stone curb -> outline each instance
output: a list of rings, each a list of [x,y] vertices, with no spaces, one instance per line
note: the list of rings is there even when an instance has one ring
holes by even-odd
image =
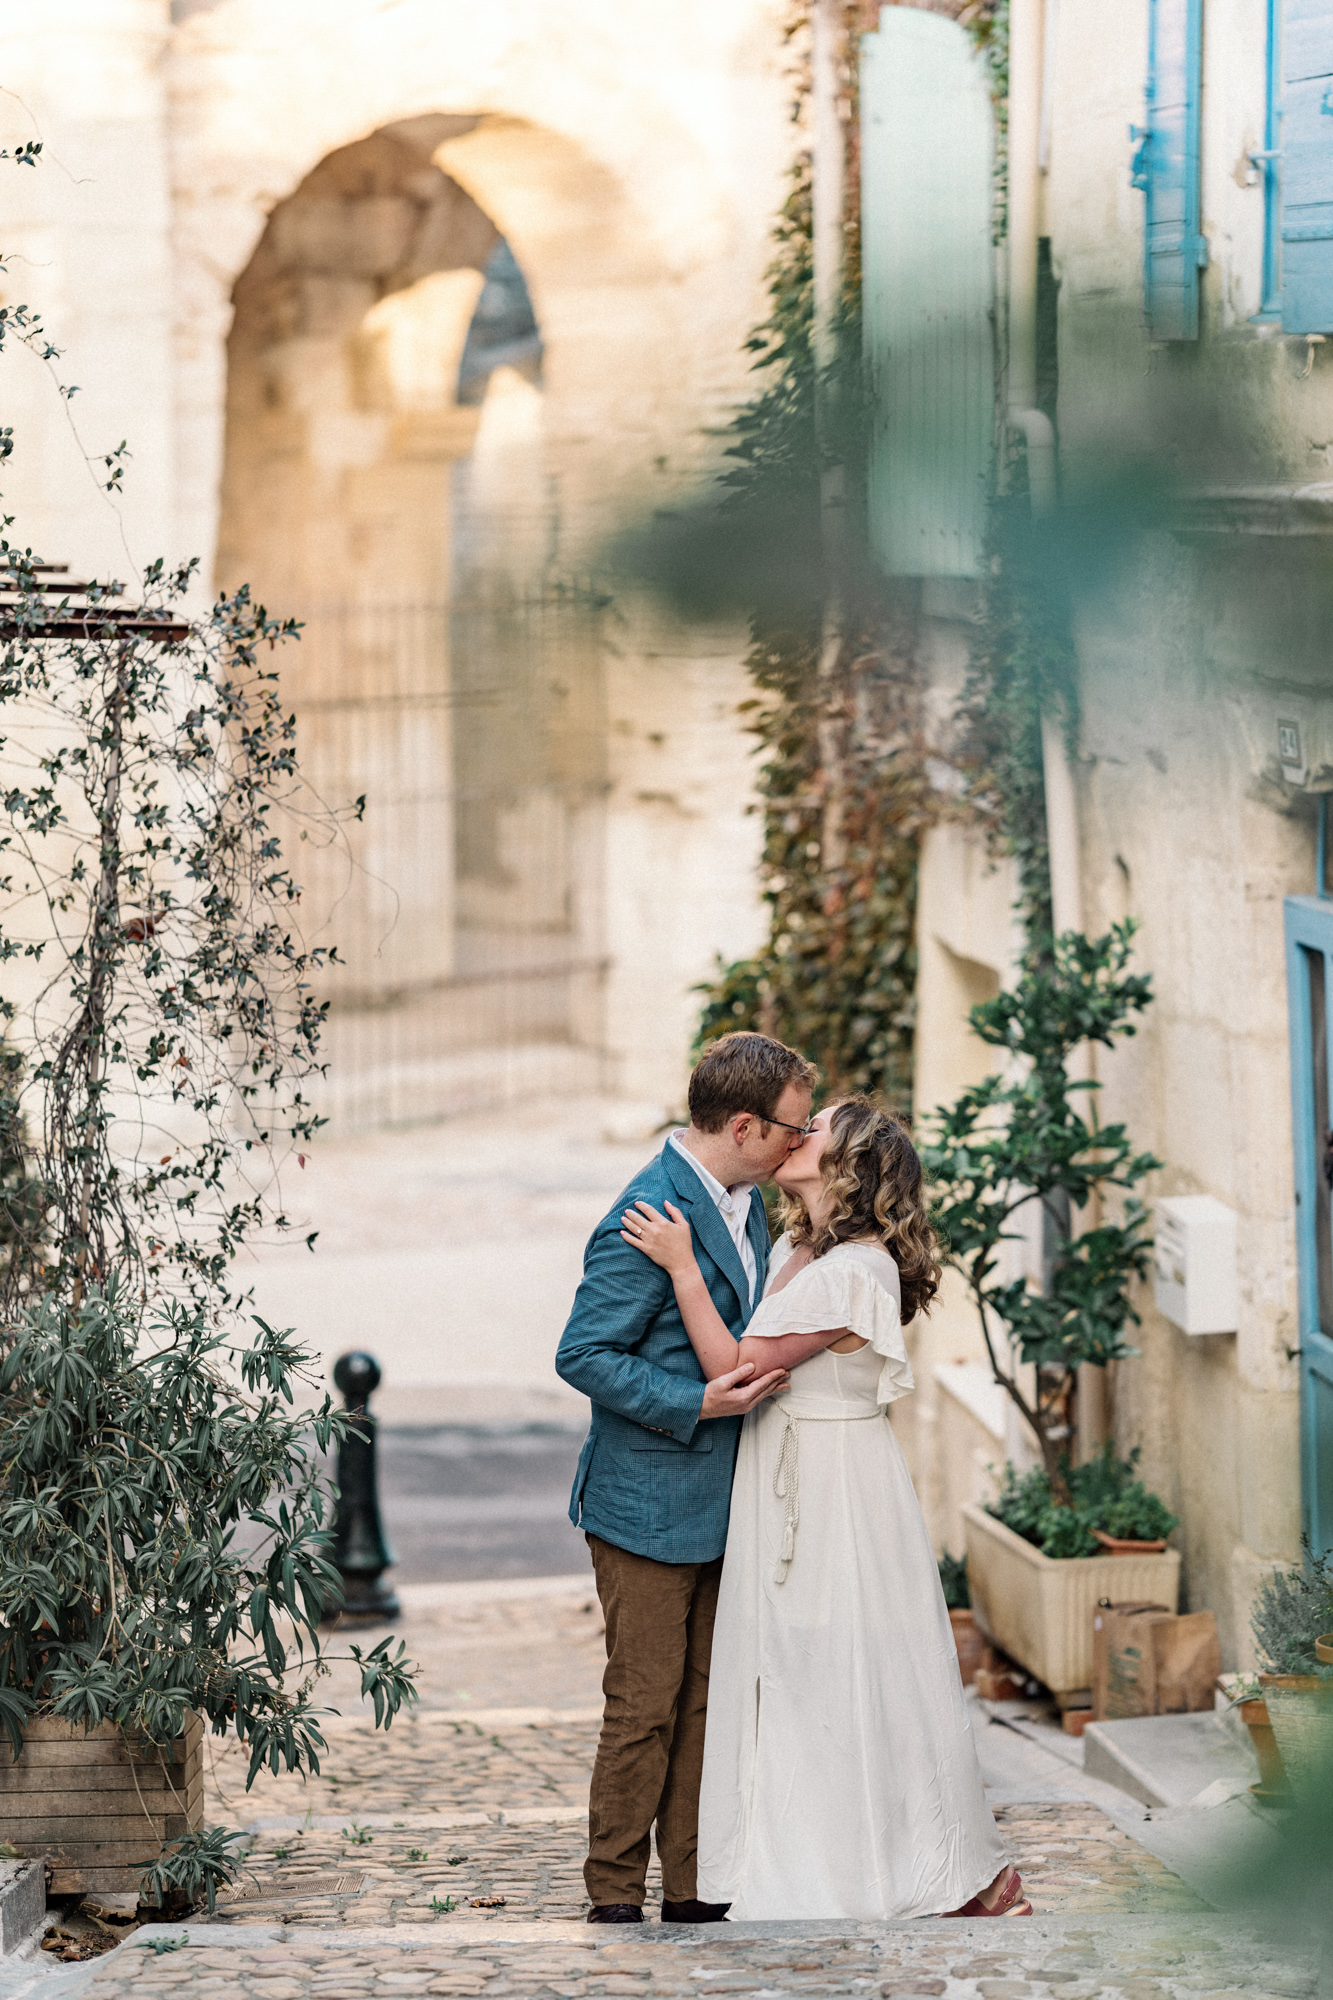
[[[345,1812],[339,1815],[261,1817],[247,1823],[243,1831],[248,1835],[305,1831],[342,1832],[354,1822],[359,1827],[376,1830],[428,1831],[487,1825],[492,1826],[542,1825],[568,1821],[587,1821],[588,1807],[574,1804],[548,1807],[483,1808],[465,1812],[412,1813],[408,1811],[395,1815],[377,1812]]]
[[[664,1925],[655,1920],[613,1931],[588,1925],[583,1918],[540,1918],[516,1922],[463,1916],[451,1923],[436,1925],[367,1926],[326,1931],[281,1923],[215,1926],[206,1918],[145,1926],[97,1962],[104,1965],[136,1949],[148,1949],[153,1939],[182,1940],[201,1948],[246,1950],[286,1942],[309,1949],[317,1941],[326,1952],[390,1949],[438,1951],[445,1938],[457,1946],[484,1947],[579,1940],[602,1945],[633,1943],[688,1944],[700,1951],[736,1943],[845,1940],[860,1942],[907,1937],[972,1945],[984,1939],[996,1950],[1030,1956],[1034,1948],[1075,1935],[1086,1941],[1107,1937],[1121,1942],[1197,1932],[1211,1940],[1253,1937],[1256,1920],[1204,1911],[1054,1915],[998,1921],[958,1919],[737,1921],[718,1925]]]
[[[403,1615],[478,1602],[511,1602],[558,1597],[582,1596],[596,1598],[595,1575],[590,1567],[586,1572],[537,1577],[397,1585],[396,1589]],[[382,1622],[398,1623],[401,1619]]]
[[[8,1955],[15,1952],[41,1929],[46,1916],[45,1865],[40,1858],[25,1863],[11,1880],[0,1889],[0,1955]]]
[[[402,1711],[398,1726],[472,1725],[484,1733],[515,1727],[545,1727],[600,1723],[604,1709],[598,1708],[558,1709],[535,1707],[515,1707],[466,1710],[414,1709]],[[374,1729],[373,1715],[329,1714],[320,1719],[320,1728],[327,1735],[356,1729]]]

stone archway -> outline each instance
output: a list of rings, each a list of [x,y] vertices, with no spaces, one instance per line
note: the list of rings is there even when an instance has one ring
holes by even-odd
[[[573,1044],[590,1040],[589,980],[597,977],[586,864],[601,761],[599,653],[585,601],[552,583],[549,494],[542,464],[542,341],[522,271],[488,213],[433,161],[438,146],[476,121],[440,116],[397,123],[328,155],[275,210],[233,294],[218,573],[223,588],[246,580],[274,610],[303,620],[303,640],[283,655],[284,688],[298,714],[302,763],[313,793],[334,805],[366,795],[365,817],[342,842],[304,858],[308,934],[337,945],[342,964],[329,972],[331,1051],[341,1090],[329,1110],[351,1120],[431,1114],[495,1092],[495,1049],[525,1050],[527,1066],[589,1080]]]

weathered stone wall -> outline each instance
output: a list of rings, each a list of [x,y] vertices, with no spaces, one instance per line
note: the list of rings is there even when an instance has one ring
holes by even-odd
[[[1278,779],[1276,723],[1294,706],[1313,744],[1333,725],[1326,541],[1240,531],[1185,533],[1172,493],[1182,485],[1300,482],[1324,476],[1322,440],[1333,437],[1333,370],[1322,349],[1250,320],[1261,302],[1262,194],[1242,155],[1263,142],[1265,10],[1261,0],[1207,0],[1204,38],[1203,215],[1212,258],[1203,280],[1203,338],[1197,343],[1149,344],[1142,328],[1143,199],[1129,184],[1128,124],[1142,122],[1147,10],[1142,0],[1117,8],[1113,34],[1096,0],[1062,0],[1051,83],[1051,150],[1043,197],[1059,293],[1059,437],[1063,498],[1085,506],[1084,531],[1063,543],[1075,605],[1082,722],[1075,771],[1084,927],[1097,931],[1130,914],[1141,921],[1135,963],[1152,974],[1156,997],[1136,1038],[1095,1056],[1103,1118],[1125,1119],[1136,1143],[1164,1160],[1147,1194],[1209,1193],[1239,1212],[1240,1325],[1236,1334],[1189,1338],[1154,1311],[1150,1283],[1139,1290],[1141,1356],[1111,1370],[1109,1419],[1120,1448],[1143,1445],[1143,1473],[1180,1515],[1187,1603],[1217,1612],[1227,1664],[1250,1661],[1249,1603],[1263,1565],[1298,1555],[1300,1514],[1294,1204],[1282,898],[1313,889],[1314,801]],[[939,858],[960,836],[931,834],[922,871],[919,1074],[932,1080],[921,1100],[953,1094],[975,1075],[976,1054],[927,1001],[944,989],[940,953],[952,934],[1001,933],[1011,884]],[[967,952],[1004,975],[996,952]]]
[[[382,589],[435,602],[451,588],[461,520],[472,565],[525,586],[539,564],[568,578],[596,571],[615,532],[688,494],[717,454],[716,432],[747,391],[742,340],[763,309],[762,272],[791,142],[777,0],[668,8],[587,0],[555,12],[535,0],[468,8],[459,0],[354,1],[334,22],[311,0],[274,8],[257,0],[55,0],[5,31],[6,74],[49,144],[44,168],[16,178],[7,243],[21,255],[5,294],[41,302],[81,384],[79,443],[34,360],[11,368],[20,451],[5,490],[35,544],[98,571],[199,552],[210,582],[251,578],[271,600]],[[694,981],[758,941],[749,746],[733,712],[744,691],[739,631],[698,635],[638,609],[631,589],[609,611],[578,711],[597,720],[578,777],[599,803],[552,828],[534,806],[494,830],[497,854],[567,848],[577,881],[560,921],[606,969],[571,999],[576,1033],[613,1087],[660,1106],[679,1098]],[[352,857],[393,892],[343,911],[380,994],[456,971],[459,935],[538,921],[536,904],[499,885],[490,905],[478,876],[449,903],[457,827],[412,822],[407,804],[388,857],[372,840]],[[527,280],[544,346],[540,380],[494,377],[484,406],[458,408],[449,385],[484,256],[502,233]],[[348,749],[331,722],[306,718],[307,742],[321,776],[410,777],[413,794],[438,794],[460,751],[444,712]],[[298,708],[326,701],[341,671],[312,627],[292,680]],[[123,504],[100,497],[83,458],[127,438],[135,454]],[[541,723],[555,763],[568,769],[570,730]],[[7,137],[28,137],[27,112],[6,99]],[[427,857],[411,879],[398,864],[406,840]]]

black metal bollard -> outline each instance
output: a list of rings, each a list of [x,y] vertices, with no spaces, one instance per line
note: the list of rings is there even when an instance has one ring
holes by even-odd
[[[354,1418],[339,1446],[337,1464],[338,1499],[334,1527],[333,1561],[343,1580],[344,1600],[340,1618],[382,1621],[398,1616],[400,1605],[395,1593],[382,1580],[382,1572],[395,1561],[382,1529],[377,1487],[376,1450],[377,1419],[368,1412],[368,1399],[382,1379],[379,1365],[371,1354],[355,1350],[338,1358],[332,1376]]]

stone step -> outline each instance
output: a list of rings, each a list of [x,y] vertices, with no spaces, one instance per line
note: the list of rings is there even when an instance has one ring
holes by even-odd
[[[1189,1805],[1214,1786],[1217,1800],[1243,1791],[1258,1778],[1257,1764],[1212,1712],[1133,1718],[1088,1724],[1082,1735],[1084,1774],[1112,1785],[1150,1807],[1173,1807]]]
[[[654,2000],[695,2000],[734,1995],[760,2000],[812,2000],[812,1996],[847,1996],[847,2000],[931,2000],[1012,2000],[1044,1990],[1101,1992],[1107,2000],[1158,2000],[1165,1978],[1196,1993],[1216,1991],[1217,1982],[1274,2000],[1314,2000],[1318,1977],[1316,1940],[1288,1935],[1280,1944],[1231,1917],[1210,1912],[1178,1915],[1164,1934],[1161,1916],[1081,1916],[1071,1920],[870,1922],[856,1920],[681,1926],[590,1927],[577,1921],[491,1925],[461,1922],[429,1937],[407,1926],[297,1935],[279,1925],[251,1925],[228,1932],[201,1924],[147,1926],[98,1964],[93,1991],[99,2000],[163,2000],[203,1981],[230,2000],[386,2000],[417,1991],[462,2000],[550,2000],[550,1994],[646,1996]]]

